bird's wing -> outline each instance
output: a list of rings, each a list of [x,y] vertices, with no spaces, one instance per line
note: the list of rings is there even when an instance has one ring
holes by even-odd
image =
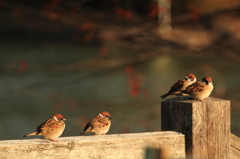
[[[173,94],[180,92],[184,84],[185,81],[186,83],[186,80],[182,79],[178,81],[177,81],[171,88],[168,93],[168,94],[172,94],[175,93]]]
[[[64,124],[60,121],[57,121],[52,118],[50,118],[48,119],[36,128],[36,131],[40,132],[46,129],[58,128]]]
[[[203,83],[199,81],[196,82],[191,85],[190,85],[186,88],[186,92],[190,93],[191,92],[201,92],[206,84]]]

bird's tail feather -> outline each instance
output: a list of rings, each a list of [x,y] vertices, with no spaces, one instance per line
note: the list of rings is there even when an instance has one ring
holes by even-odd
[[[35,132],[22,136],[25,137],[35,135],[37,135],[37,132]]]
[[[79,134],[81,135],[86,134],[84,133],[86,132],[82,132],[82,133]]]
[[[88,126],[88,124],[83,131],[83,132],[79,134],[82,135],[88,133],[92,128],[92,126]]]
[[[163,99],[167,97],[168,96],[170,95],[168,93],[161,96],[162,100]]]

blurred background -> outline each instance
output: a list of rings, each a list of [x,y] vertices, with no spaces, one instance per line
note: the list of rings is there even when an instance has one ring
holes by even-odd
[[[169,90],[173,83],[182,78],[188,73],[194,73],[199,80],[206,75],[212,76],[215,88],[211,95],[213,97],[231,100],[231,132],[240,137],[240,8],[240,2],[236,0],[172,0],[171,5],[168,0],[55,0],[0,0],[0,120],[0,140],[17,139],[23,139],[23,135],[34,131],[38,125],[54,114],[60,113],[67,119],[66,128],[62,136],[76,136],[81,132],[88,121],[102,111],[109,111],[112,117],[112,125],[108,134],[154,131],[160,131],[160,110],[161,96]],[[171,26],[168,25],[171,19]]]

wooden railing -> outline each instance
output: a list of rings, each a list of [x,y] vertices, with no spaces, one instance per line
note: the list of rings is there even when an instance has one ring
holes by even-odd
[[[0,159],[27,159],[31,158],[44,159],[52,158],[71,159],[145,159],[143,158],[152,159],[183,159],[187,157],[189,159],[240,159],[240,139],[236,136],[230,133],[230,102],[231,101],[208,97],[204,102],[193,100],[188,100],[187,97],[181,97],[164,100],[161,104],[161,124],[162,132],[156,132],[135,133],[123,134],[119,134],[99,136],[85,136],[63,137],[59,138],[59,142],[52,142],[47,140],[37,139],[13,140],[6,140],[0,141]]]
[[[233,159],[239,159],[240,157],[240,138],[239,138],[236,136],[232,134],[230,134],[230,158]]]
[[[90,136],[85,136],[63,137],[59,138],[59,142],[52,142],[47,140],[37,139],[13,140],[8,140],[0,141],[0,159],[144,159],[146,152],[146,148],[156,149],[167,150],[167,158],[177,159],[181,159],[185,158],[185,142],[184,135],[176,132],[167,132],[153,132],[121,134],[110,135]]]

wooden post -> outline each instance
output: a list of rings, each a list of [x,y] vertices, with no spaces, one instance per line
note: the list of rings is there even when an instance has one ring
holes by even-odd
[[[179,97],[162,101],[161,106],[161,125],[162,131],[176,131],[181,133],[185,135],[186,149],[187,154],[194,159],[230,159],[230,102],[231,101],[208,97],[205,102],[201,102],[196,100],[186,100],[190,97]]]
[[[167,32],[171,31],[171,1],[169,0],[158,0],[159,10],[158,18],[159,26],[159,32],[162,33],[169,33]]]

